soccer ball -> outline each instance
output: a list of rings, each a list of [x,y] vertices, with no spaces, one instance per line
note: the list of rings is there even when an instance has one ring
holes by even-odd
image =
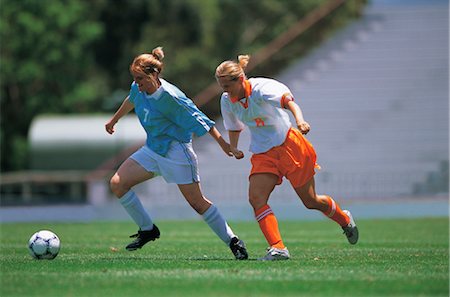
[[[50,231],[46,230],[40,230],[32,235],[29,241],[28,246],[29,251],[32,257],[36,259],[49,259],[49,260],[53,259],[58,255],[60,248],[60,240],[56,234]]]

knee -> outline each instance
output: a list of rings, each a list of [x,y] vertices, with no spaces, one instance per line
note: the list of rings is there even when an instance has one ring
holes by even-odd
[[[251,206],[252,206],[255,211],[259,209],[265,205],[266,203],[267,205],[267,200],[260,197],[261,196],[255,195],[250,194],[249,197],[249,202]]]
[[[121,197],[130,190],[130,187],[127,187],[126,185],[116,173],[111,179],[110,182],[110,188],[111,190],[117,198],[120,198]]]

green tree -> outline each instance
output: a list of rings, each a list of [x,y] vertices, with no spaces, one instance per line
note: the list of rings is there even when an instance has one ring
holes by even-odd
[[[95,106],[95,100],[101,95],[101,76],[94,76],[96,70],[92,47],[93,40],[102,33],[102,24],[92,20],[95,16],[90,11],[88,3],[75,0],[58,1],[10,0],[2,0],[0,30],[1,46],[1,58],[0,62],[1,84],[1,169],[6,170],[25,168],[28,130],[31,121],[35,115],[48,112],[88,112]]]

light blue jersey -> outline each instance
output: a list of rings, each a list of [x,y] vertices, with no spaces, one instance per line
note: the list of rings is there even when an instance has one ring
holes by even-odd
[[[147,136],[146,144],[152,150],[162,156],[166,155],[169,149],[171,142],[175,140],[182,143],[188,143],[192,141],[192,132],[199,136],[206,134],[215,123],[196,107],[192,100],[187,97],[183,92],[173,85],[161,78],[161,86],[153,94],[149,95],[145,92],[139,91],[138,85],[134,82],[132,83],[129,95],[129,101],[134,104],[135,110],[141,124],[146,132]]]

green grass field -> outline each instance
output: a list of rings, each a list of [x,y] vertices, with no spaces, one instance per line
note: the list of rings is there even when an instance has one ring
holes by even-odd
[[[448,218],[432,218],[434,219],[359,220],[360,242],[354,246],[349,245],[340,229],[332,221],[280,221],[280,228],[292,257],[290,261],[272,262],[255,261],[265,253],[266,243],[255,222],[229,223],[247,244],[251,259],[247,261],[236,261],[226,246],[201,221],[157,222],[161,232],[161,239],[147,245],[141,251],[127,252],[123,247],[131,240],[126,237],[136,231],[135,225],[127,222],[95,223],[39,223],[1,224],[1,279],[0,296],[244,296],[449,296],[449,231]],[[61,252],[55,260],[33,260],[28,254],[27,243],[30,236],[39,229],[49,229],[58,234],[62,242]]]

